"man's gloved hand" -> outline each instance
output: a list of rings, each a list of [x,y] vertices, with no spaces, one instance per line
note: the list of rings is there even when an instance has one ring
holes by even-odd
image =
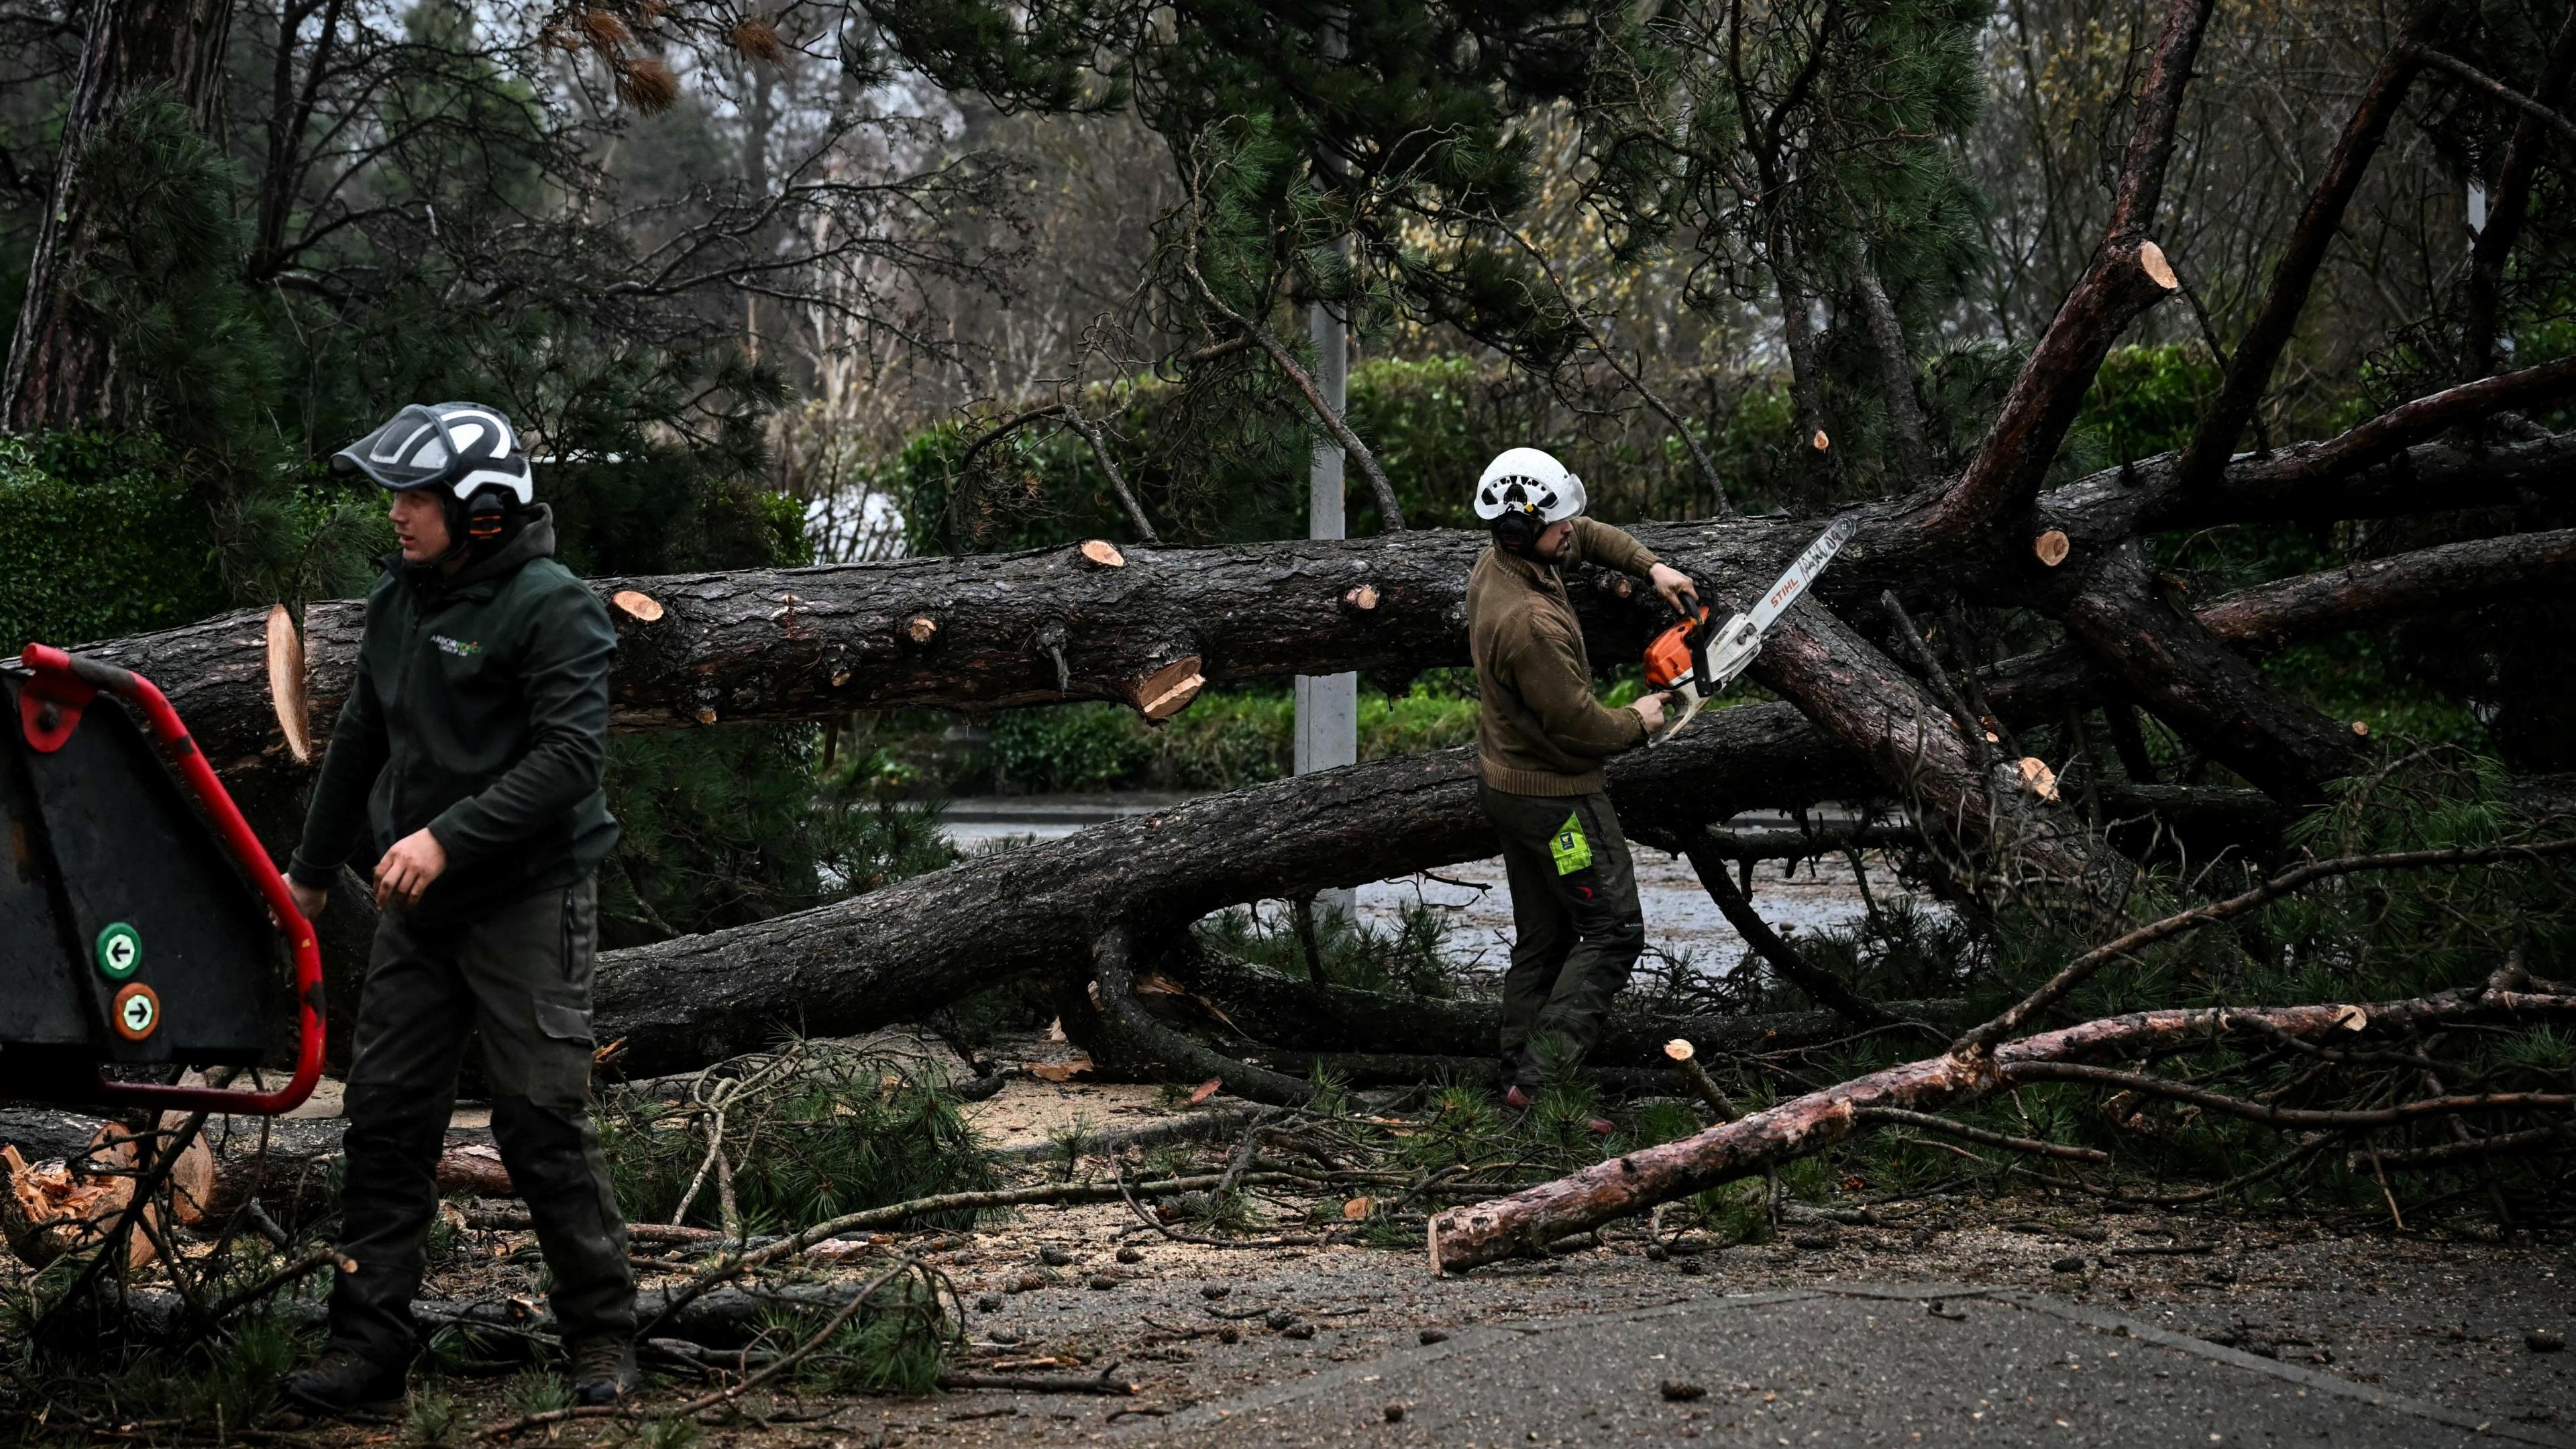
[[[1651,734],[1660,729],[1665,721],[1666,707],[1669,696],[1668,692],[1657,692],[1642,695],[1628,707],[1639,715],[1647,732]]]
[[[446,851],[426,827],[397,842],[378,863],[374,879],[376,898],[380,910],[392,904],[408,908],[415,906],[429,885],[443,873],[447,863]]]
[[[1696,586],[1690,577],[1662,563],[1657,563],[1650,568],[1650,583],[1676,613],[1683,612],[1682,596],[1686,593],[1697,596]]]

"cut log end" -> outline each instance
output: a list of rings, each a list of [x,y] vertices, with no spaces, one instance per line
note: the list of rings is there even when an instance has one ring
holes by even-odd
[[[273,711],[290,756],[298,766],[312,763],[313,753],[309,730],[305,653],[293,614],[283,604],[270,607],[265,626],[265,665]]]
[[[905,635],[914,645],[927,645],[934,639],[939,627],[935,620],[927,616],[915,616],[909,620],[905,627]]]
[[[2037,536],[2033,545],[2035,555],[2045,567],[2054,568],[2062,564],[2071,552],[2071,543],[2066,533],[2061,530],[2050,529]]]
[[[1663,1050],[1667,1057],[1676,1062],[1690,1061],[1695,1055],[1695,1048],[1691,1042],[1683,1038],[1675,1038],[1665,1044]]]
[[[1191,655],[1164,666],[1131,686],[1131,697],[1136,707],[1149,723],[1159,723],[1186,708],[1205,686],[1200,655]]]
[[[2366,738],[2370,733],[2370,728],[2367,722],[2356,720],[2351,723],[2351,731],[2357,737]]]
[[[1811,440],[1811,448],[1820,453],[1830,450],[1831,442],[1827,433],[1822,429],[1817,429],[1813,434]]]
[[[718,712],[711,706],[702,706],[696,711],[694,716],[696,723],[702,726],[712,726],[718,721]]]
[[[1343,601],[1355,610],[1364,611],[1374,610],[1379,601],[1379,594],[1373,585],[1364,584],[1347,591],[1343,596]]]
[[[2138,259],[2142,269],[2152,281],[2168,292],[2179,289],[2179,279],[2169,260],[2158,245],[2151,241],[2141,242]]]
[[[2053,801],[2058,799],[2058,785],[2053,770],[2037,757],[2025,757],[2018,761],[2018,770],[2021,782],[2032,794],[2044,800]]]
[[[611,605],[626,617],[640,623],[654,623],[662,619],[667,611],[661,603],[645,593],[632,589],[615,592],[610,599]]]
[[[1097,566],[1109,568],[1124,567],[1126,562],[1122,552],[1115,546],[1105,540],[1093,539],[1081,543],[1079,551],[1084,559]]]

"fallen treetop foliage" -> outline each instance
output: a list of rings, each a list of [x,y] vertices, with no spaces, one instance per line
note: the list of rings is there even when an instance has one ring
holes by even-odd
[[[2098,1020],[2001,1044],[1988,1055],[1947,1054],[1874,1072],[1781,1103],[1678,1141],[1632,1151],[1558,1180],[1436,1215],[1427,1232],[1432,1269],[1457,1271],[1515,1256],[1540,1255],[1556,1240],[1820,1150],[1858,1131],[1883,1109],[1920,1113],[1977,1100],[2021,1083],[2050,1079],[2058,1064],[2149,1055],[2195,1041],[2241,1034],[2269,1044],[2278,1035],[2309,1041],[2357,1041],[2454,1024],[2499,1023],[2525,1027],[2576,1018],[2576,995],[2547,995],[2480,987],[2411,1000],[2253,1008],[2208,1008],[2149,1011]],[[2451,1110],[2567,1109],[2565,1101],[2532,1102],[2516,1097]],[[2353,1126],[2378,1125],[2374,1114],[2331,1114]]]

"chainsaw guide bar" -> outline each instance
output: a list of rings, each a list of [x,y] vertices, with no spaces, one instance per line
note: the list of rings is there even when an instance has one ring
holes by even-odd
[[[1684,595],[1683,621],[1668,628],[1651,641],[1644,655],[1647,687],[1680,695],[1686,704],[1682,712],[1648,741],[1649,748],[1669,740],[1686,727],[1711,697],[1747,670],[1757,656],[1768,631],[1809,588],[1858,528],[1857,517],[1847,515],[1834,521],[1802,550],[1751,611],[1736,613],[1712,629],[1709,609],[1694,596]]]

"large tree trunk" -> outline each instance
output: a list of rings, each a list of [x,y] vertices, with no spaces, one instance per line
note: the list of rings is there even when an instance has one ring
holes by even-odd
[[[101,421],[112,411],[114,372],[113,346],[80,296],[87,277],[86,253],[107,223],[94,200],[89,171],[93,145],[130,100],[152,86],[167,86],[206,123],[222,100],[222,56],[230,27],[233,0],[93,0],[61,131],[52,183],[28,265],[26,286],[0,387],[0,423],[13,431],[30,432]]]
[[[1392,683],[1425,669],[1466,663],[1463,588],[1483,535],[1421,529],[1390,537],[1200,548],[1130,547],[1110,566],[1071,548],[998,556],[592,581],[622,631],[611,695],[614,727],[632,730],[731,722],[810,720],[874,708],[933,707],[977,712],[1082,699],[1121,700],[1159,719],[1184,708],[1201,687],[1357,669]],[[1927,499],[1864,506],[1859,531],[1817,589],[1828,606],[1872,608],[1880,590],[2062,608],[2068,582],[2142,532],[2256,521],[2376,518],[2516,501],[2530,493],[2564,492],[2576,467],[2576,433],[2485,448],[2434,440],[2446,429],[2501,407],[2536,406],[2576,390],[2576,362],[2547,364],[2411,404],[2339,438],[2238,462],[2214,497],[2179,499],[2172,454],[2079,480],[2040,499],[2032,529],[2066,535],[2068,569],[2043,568],[2022,536],[1962,552],[1926,535]],[[232,781],[269,770],[290,775],[317,758],[352,680],[363,604],[328,600],[302,614],[250,611],[83,648],[153,679],[173,698],[208,757]],[[2315,575],[2315,588],[2368,591],[2382,602],[2370,622],[2460,598],[2544,586],[2564,569],[2566,552],[2536,552],[2535,534],[2358,565],[2368,576]],[[1716,597],[1754,598],[1814,532],[1801,520],[1736,519],[1636,526],[1635,534]],[[1572,590],[1592,656],[1606,665],[1633,657],[1664,617],[1630,581],[1616,577]],[[2070,650],[2029,660],[2072,688],[2082,671]],[[2329,608],[2294,612],[2302,632],[2337,626]],[[2230,644],[2262,645],[2261,629],[2216,625]],[[2510,569],[2490,571],[2484,548]]]
[[[1490,855],[1498,848],[1478,805],[1470,749],[1358,764],[1221,795],[950,867],[844,902],[740,928],[604,954],[598,963],[594,997],[601,1041],[624,1040],[627,1069],[640,1075],[666,1072],[763,1047],[785,1031],[840,1035],[896,1022],[1023,973],[1087,967],[1093,942],[1118,921],[1180,924],[1238,902],[1299,895]],[[1751,808],[1874,795],[1873,780],[1787,706],[1739,707],[1708,718],[1670,745],[1613,761],[1610,790],[1623,816],[1643,829],[1690,827]]]

